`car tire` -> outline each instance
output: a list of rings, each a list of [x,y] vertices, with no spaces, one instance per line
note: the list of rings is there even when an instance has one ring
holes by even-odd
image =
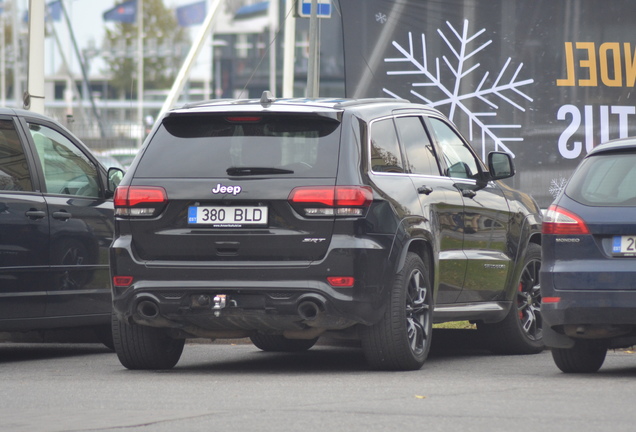
[[[543,351],[545,347],[542,336],[542,319],[540,311],[541,296],[540,291],[539,275],[541,264],[541,248],[538,244],[529,243],[519,280],[516,285],[517,291],[509,312],[502,322],[494,323],[477,323],[478,330],[492,352],[499,354],[535,354]]]
[[[430,351],[432,334],[432,291],[428,268],[417,254],[409,252],[407,256],[403,267],[396,276],[390,294],[389,304],[382,319],[372,326],[365,326],[361,328],[361,337],[362,347],[369,366],[374,369],[383,370],[416,370],[422,367]]]
[[[299,352],[308,350],[316,344],[318,338],[308,339],[288,339],[281,335],[271,335],[258,333],[250,336],[250,339],[254,345],[262,351],[271,352]]]
[[[176,365],[183,351],[185,340],[170,338],[165,329],[125,323],[113,315],[112,324],[113,339],[116,353],[122,365],[128,369],[137,370],[159,370],[170,369]]]
[[[594,373],[598,371],[604,362],[607,352],[607,345],[596,341],[580,340],[576,340],[574,347],[568,349],[562,348],[552,348],[551,351],[554,362],[559,369],[565,373]]]

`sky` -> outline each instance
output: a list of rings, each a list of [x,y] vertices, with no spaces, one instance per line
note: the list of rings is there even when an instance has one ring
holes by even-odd
[[[113,0],[63,0],[67,11],[76,40],[80,50],[89,47],[92,42],[99,49],[102,45],[106,26],[111,26],[115,24],[105,22],[102,16],[104,12],[112,8],[117,2]],[[74,55],[71,39],[64,19],[53,23],[61,45],[65,48],[65,56],[72,70],[77,74],[81,74],[79,63]],[[45,63],[45,75],[52,75],[59,71],[62,61],[54,37],[47,37],[45,43],[46,58]],[[210,50],[202,49],[199,58],[191,73],[192,77],[203,77],[210,68],[204,66],[209,63],[209,56]],[[165,7],[172,8],[193,3],[199,0],[164,0]],[[97,74],[105,69],[105,64],[99,59],[92,60],[90,70],[91,74]],[[191,41],[195,39],[201,29],[201,25],[189,26]],[[18,4],[22,7],[21,11],[27,9],[28,0],[21,0]]]

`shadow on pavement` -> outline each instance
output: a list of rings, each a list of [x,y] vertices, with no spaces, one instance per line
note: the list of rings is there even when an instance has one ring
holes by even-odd
[[[314,349],[298,353],[269,353],[263,352],[252,346],[249,339],[227,340],[219,340],[212,343],[197,340],[189,342],[188,346],[206,345],[210,347],[210,362],[202,362],[188,365],[182,362],[172,371],[165,371],[157,373],[176,373],[210,371],[221,371],[249,373],[261,373],[266,370],[272,373],[307,372],[337,372],[368,371],[362,350],[358,341],[347,341],[322,338]],[[0,343],[0,363],[60,358],[84,355],[112,353],[107,347],[95,342],[89,333],[53,333],[43,334],[17,334],[10,338],[4,333]],[[490,355],[475,330],[433,329],[433,342],[429,358],[461,357]],[[214,357],[214,345],[230,345],[247,346],[251,348],[244,357],[237,359],[235,355],[228,361]]]
[[[45,343],[18,343],[6,342],[0,344],[0,364],[4,363],[25,361],[32,360],[40,360],[70,357],[91,354],[95,354],[114,353],[110,350],[101,344],[77,344]]]
[[[476,355],[482,356],[492,354],[487,347],[486,342],[482,339],[480,334],[477,330],[469,329],[434,329],[433,334],[433,341],[429,357],[467,356]]]
[[[97,341],[96,333],[91,329],[66,329],[37,332],[0,332],[0,363],[67,357],[90,354],[109,353],[113,352]]]
[[[252,346],[248,339],[226,341],[225,344],[235,345],[245,353],[238,358],[233,354],[230,359],[215,357],[213,345],[224,344],[223,340],[211,344],[209,361],[200,361],[192,362],[187,360],[187,350],[192,346],[203,345],[199,343],[190,343],[186,346],[182,360],[174,369],[157,373],[176,374],[210,372],[221,373],[261,374],[265,372],[274,374],[305,373],[332,373],[370,372],[359,342],[322,338],[314,348],[306,352],[292,353],[281,353],[263,352]],[[476,331],[472,330],[460,330],[434,329],[433,343],[429,359],[491,355],[490,351],[484,349]]]

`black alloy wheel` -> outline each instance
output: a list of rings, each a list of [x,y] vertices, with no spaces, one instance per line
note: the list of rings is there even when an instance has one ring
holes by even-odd
[[[430,306],[427,301],[428,289],[424,274],[418,269],[414,269],[409,278],[407,290],[406,307],[407,333],[411,349],[415,355],[421,355],[427,348],[428,341],[430,338],[430,314]]]
[[[390,295],[390,302],[382,319],[374,325],[362,327],[362,346],[368,362],[371,368],[385,370],[416,370],[421,368],[425,361],[430,350],[432,338],[432,292],[428,268],[417,254],[409,251],[402,269],[396,276]]]
[[[518,286],[517,299],[517,309],[521,327],[526,336],[531,340],[541,340],[542,336],[542,318],[540,310],[541,300],[539,272],[541,267],[541,262],[540,257],[533,257],[525,263]]]
[[[530,243],[527,248],[522,270],[516,285],[516,289],[509,312],[502,321],[495,323],[477,323],[478,329],[491,351],[498,354],[533,354],[541,352],[544,348],[542,327],[543,322],[540,310],[541,299],[540,288],[541,246]]]

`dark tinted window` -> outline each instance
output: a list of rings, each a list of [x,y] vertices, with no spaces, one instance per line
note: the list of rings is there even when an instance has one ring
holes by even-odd
[[[23,148],[13,124],[12,120],[0,120],[0,190],[11,191],[33,191],[32,184],[27,162]]]
[[[236,167],[275,168],[294,172],[280,174],[286,176],[334,177],[336,173],[339,147],[340,123],[334,120],[320,117],[236,114],[231,116],[192,115],[167,118],[152,139],[138,166],[135,177],[226,177],[228,168]]]
[[[397,117],[396,124],[402,144],[405,150],[408,161],[408,168],[411,173],[427,175],[439,175],[439,168],[438,168],[432,144],[424,128],[421,117]]]
[[[583,161],[573,175],[566,188],[566,193],[569,197],[582,204],[592,206],[636,206],[636,158],[636,154],[622,152],[591,156]]]
[[[397,135],[393,121],[393,119],[385,119],[372,123],[371,129],[371,167],[374,172],[389,172],[400,173],[404,172],[403,164]]]

